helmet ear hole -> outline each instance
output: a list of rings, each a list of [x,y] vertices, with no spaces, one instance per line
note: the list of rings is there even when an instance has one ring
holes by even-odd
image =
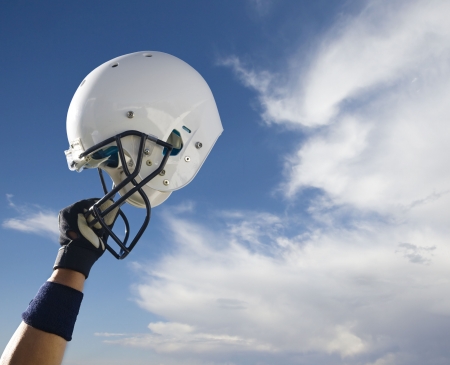
[[[99,160],[107,158],[105,162],[106,166],[113,168],[114,168],[118,167],[119,163],[118,149],[117,146],[110,146],[97,151],[92,155],[92,158]]]
[[[180,152],[183,147],[183,143],[182,138],[180,132],[175,129],[174,129],[169,136],[166,142],[172,145],[173,149],[170,155],[172,156],[176,156]],[[168,149],[164,148],[163,153],[163,155],[165,155]]]

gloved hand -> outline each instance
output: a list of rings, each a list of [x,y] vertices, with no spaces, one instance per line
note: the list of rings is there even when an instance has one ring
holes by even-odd
[[[104,241],[107,237],[105,230],[98,221],[93,227],[93,229],[89,227],[84,215],[99,199],[92,198],[80,201],[60,211],[59,216],[60,241],[61,249],[60,247],[53,269],[64,268],[80,272],[87,278],[91,268],[98,258],[104,253],[105,249]],[[107,225],[112,228],[118,213],[118,207],[106,215],[104,219]],[[99,209],[103,211],[113,204],[112,200],[107,200]],[[86,219],[90,222],[94,219],[92,214]]]

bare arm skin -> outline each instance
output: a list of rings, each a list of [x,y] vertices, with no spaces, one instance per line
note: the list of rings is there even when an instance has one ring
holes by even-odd
[[[81,293],[92,266],[102,255],[106,249],[101,238],[108,239],[103,228],[94,226],[95,231],[88,226],[84,214],[98,199],[92,198],[77,202],[61,210],[58,219],[60,231],[60,248],[53,268],[54,270],[48,281],[56,284],[45,284],[41,288],[36,296],[37,304],[33,306],[34,299],[23,314],[24,319],[10,340],[0,359],[0,365],[61,365],[67,343],[66,339],[70,340],[83,295]],[[111,229],[119,208],[115,208],[110,214],[106,221]],[[70,298],[72,306],[63,307],[65,298]],[[108,201],[102,205],[105,209],[113,203]],[[47,291],[48,287],[59,288],[59,291]],[[60,320],[66,316],[66,322]],[[48,329],[48,332],[37,328]],[[73,294],[67,296],[67,292]]]
[[[61,365],[67,342],[62,337],[36,329],[22,322],[10,340],[0,359],[0,365]],[[59,268],[54,271],[48,281],[59,283],[73,288],[79,291],[83,291],[85,276],[78,272],[72,270]]]

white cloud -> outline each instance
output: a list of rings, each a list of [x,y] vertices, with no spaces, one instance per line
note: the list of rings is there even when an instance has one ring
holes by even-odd
[[[181,213],[194,212],[195,210],[195,202],[191,201],[182,201],[184,202],[180,202],[177,206],[173,207],[175,213],[179,214]]]
[[[416,0],[412,1],[370,1],[365,9],[357,16],[346,18],[332,28],[325,38],[317,41],[317,51],[309,63],[305,64],[303,58],[296,55],[290,63],[289,71],[275,73],[246,69],[236,56],[222,62],[234,69],[246,86],[256,89],[263,110],[262,117],[269,123],[306,127],[307,138],[300,148],[286,157],[287,182],[281,187],[287,197],[292,198],[302,189],[311,187],[320,188],[334,205],[348,204],[359,209],[374,211],[383,214],[400,214],[432,199],[440,199],[450,191],[450,174],[446,168],[450,163],[450,152],[448,144],[450,109],[448,101],[450,94],[450,24],[445,17],[450,11],[450,2]],[[283,83],[277,80],[289,80]]]
[[[438,0],[416,1],[370,1],[361,13],[334,26],[326,37],[319,41],[316,53],[308,65],[302,64],[298,55],[290,64],[289,71],[276,73],[247,69],[236,56],[221,62],[232,67],[245,85],[257,90],[263,119],[272,124],[302,128],[304,144],[286,158],[287,183],[282,186],[286,196],[292,198],[303,188],[318,188],[323,193],[306,209],[312,223],[306,231],[292,233],[296,216],[285,217],[265,212],[236,211],[221,213],[224,225],[221,229],[167,215],[168,232],[177,245],[156,264],[134,264],[143,280],[134,287],[137,302],[143,308],[167,320],[150,324],[151,333],[129,336],[112,342],[131,346],[148,347],[166,354],[206,354],[218,364],[230,361],[230,353],[270,354],[273,363],[286,363],[286,354],[294,354],[293,364],[308,362],[309,356],[317,356],[309,363],[359,365],[402,365],[437,364],[448,358],[450,295],[448,291],[450,222],[448,216],[450,200],[450,153],[448,141],[450,129],[450,25],[446,18],[450,11],[450,3]],[[247,363],[257,363],[254,356]],[[290,80],[284,84],[277,80]]]
[[[19,231],[41,235],[48,236],[55,240],[57,240],[59,233],[57,214],[51,211],[43,210],[39,207],[17,206],[12,200],[13,196],[11,194],[7,194],[7,199],[10,207],[14,208],[17,213],[19,213],[19,217],[6,219],[2,223],[2,227]]]
[[[218,235],[216,228],[171,216],[166,217],[171,240],[177,244],[162,260],[151,265],[135,264],[136,270],[142,274],[142,280],[134,289],[138,304],[143,308],[169,321],[149,323],[151,333],[127,336],[107,342],[129,346],[149,348],[167,356],[182,354],[213,357],[217,363],[226,362],[229,355],[243,352],[269,354],[280,364],[283,354],[321,354],[321,364],[419,364],[423,361],[415,348],[420,343],[440,342],[439,337],[446,327],[445,322],[438,324],[432,321],[433,315],[448,317],[450,296],[445,289],[450,271],[446,257],[450,252],[446,237],[438,235],[427,237],[433,244],[433,248],[422,243],[423,227],[412,229],[409,225],[367,222],[365,227],[350,229],[329,227],[291,236],[284,235],[283,231],[290,223],[274,215],[237,211],[223,214],[224,224]],[[416,362],[402,361],[402,351],[418,356]],[[423,256],[422,265],[417,265],[414,254]],[[391,348],[398,348],[394,363]],[[432,328],[436,329],[434,337],[430,332]]]
[[[402,253],[404,257],[410,261],[410,262],[415,263],[427,264],[430,262],[432,254],[436,249],[436,246],[428,247],[423,247],[415,245],[408,243],[399,243],[397,252]]]
[[[11,194],[6,194],[7,202],[8,200],[8,205],[13,208],[17,207],[16,206],[13,201],[13,197],[15,197]]]
[[[148,327],[154,334],[139,335],[117,340],[107,340],[106,343],[119,344],[128,346],[150,348],[154,349],[156,352],[169,353],[187,352],[194,353],[201,353],[215,351],[231,350],[234,351],[245,350],[249,347],[255,347],[265,351],[271,351],[270,345],[258,344],[256,340],[242,338],[238,336],[232,336],[225,334],[202,333],[198,331],[192,326],[180,323],[168,322],[158,322],[154,323],[150,323]]]
[[[315,41],[318,45],[315,57],[306,65],[306,58],[302,54],[295,55],[291,61],[288,75],[273,77],[272,72],[250,70],[244,67],[236,56],[223,61],[234,69],[247,86],[252,87],[260,93],[259,98],[265,110],[264,116],[268,122],[301,124],[307,126],[317,126],[331,123],[347,106],[342,104],[366,97],[384,88],[395,87],[398,83],[418,82],[425,71],[432,73],[442,67],[446,68],[445,60],[448,53],[448,41],[450,30],[446,17],[450,5],[446,2],[438,0],[391,1],[391,2],[372,0],[358,16],[344,18],[336,24],[324,38]],[[283,84],[274,80],[289,80]],[[420,70],[420,75],[414,73]]]

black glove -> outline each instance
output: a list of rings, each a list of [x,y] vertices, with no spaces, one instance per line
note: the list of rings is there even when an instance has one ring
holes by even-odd
[[[60,244],[62,246],[59,250],[53,269],[62,268],[70,269],[82,273],[87,278],[91,268],[98,258],[104,253],[105,249],[104,241],[107,237],[107,234],[98,221],[91,229],[87,223],[84,215],[99,199],[85,199],[61,210],[59,214]],[[104,221],[111,229],[118,214],[118,207],[105,216]],[[112,200],[107,200],[99,209],[103,211],[113,204]],[[94,219],[92,214],[86,219],[90,222]]]

